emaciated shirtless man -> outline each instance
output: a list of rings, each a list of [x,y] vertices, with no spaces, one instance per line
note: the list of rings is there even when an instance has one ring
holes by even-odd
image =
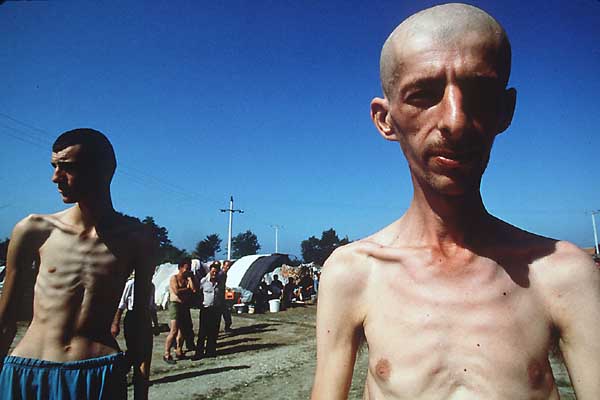
[[[54,399],[122,399],[127,397],[126,378],[128,363],[111,334],[110,328],[126,280],[134,268],[136,272],[134,308],[143,312],[136,313],[139,343],[149,343],[141,337],[151,334],[148,305],[153,249],[152,242],[140,224],[116,212],[113,208],[110,192],[110,183],[117,163],[111,144],[102,133],[89,129],[76,129],[60,135],[53,145],[51,163],[54,170],[52,178],[65,203],[76,203],[73,207],[51,215],[30,215],[18,223],[13,230],[8,251],[6,280],[0,303],[0,360],[4,358],[0,379],[0,399],[40,398]],[[21,300],[27,271],[34,262],[38,269],[34,290],[33,317],[28,330],[9,356],[4,359],[15,336],[16,311]],[[140,373],[139,364],[152,347],[142,346],[127,350],[134,365],[135,398],[147,398],[147,375]]]
[[[542,237],[519,229],[487,213],[480,194],[480,181],[488,161],[494,138],[509,127],[515,106],[516,90],[505,88],[509,79],[511,54],[509,41],[502,27],[484,11],[464,4],[448,4],[421,11],[401,23],[386,40],[381,55],[381,75],[384,97],[371,100],[371,116],[380,134],[387,140],[399,142],[409,166],[414,188],[412,204],[400,219],[371,236],[336,250],[326,263],[322,277],[317,316],[317,367],[312,399],[330,400],[347,398],[357,351],[363,341],[368,345],[368,368],[364,399],[559,399],[548,359],[549,350],[558,344],[563,354],[578,400],[600,399],[600,275],[591,258],[573,244]]]

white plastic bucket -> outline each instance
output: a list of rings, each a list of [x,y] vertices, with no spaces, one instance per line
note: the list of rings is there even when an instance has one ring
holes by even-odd
[[[237,314],[241,314],[247,312],[248,309],[246,304],[234,304],[233,306],[236,311]]]
[[[278,299],[271,299],[273,300],[269,300],[269,308],[271,313],[275,313],[280,311],[280,300]]]

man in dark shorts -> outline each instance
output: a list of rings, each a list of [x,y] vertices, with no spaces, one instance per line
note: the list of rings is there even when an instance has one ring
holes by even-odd
[[[18,223],[13,230],[7,256],[7,274],[0,304],[0,359],[5,358],[0,376],[0,399],[38,398],[53,399],[126,399],[126,375],[128,364],[111,333],[111,326],[125,282],[132,270],[136,271],[134,307],[137,311],[134,335],[141,339],[128,352],[134,367],[135,398],[147,398],[148,376],[139,369],[151,346],[143,346],[145,335],[151,335],[148,307],[153,258],[155,251],[154,242],[140,223],[118,213],[113,208],[110,192],[110,183],[117,163],[111,144],[103,134],[91,129],[75,129],[59,136],[52,148],[53,180],[65,203],[76,203],[70,208],[51,215],[32,214]],[[27,271],[35,261],[38,271],[35,284],[32,321],[24,336],[8,357],[4,358],[15,336],[18,304]]]
[[[191,271],[191,259],[184,259],[178,263],[178,272],[170,277],[169,286],[169,304],[168,309],[170,324],[170,331],[165,342],[165,353],[163,357],[164,361],[170,364],[175,363],[171,355],[171,347],[175,344],[176,349],[175,353],[177,358],[184,358],[183,345],[186,338],[193,334],[193,328],[190,313],[190,309],[189,305],[193,296],[197,292],[197,288],[195,280]]]

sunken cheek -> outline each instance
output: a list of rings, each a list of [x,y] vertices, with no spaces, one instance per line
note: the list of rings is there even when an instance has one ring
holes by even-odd
[[[433,134],[435,134],[437,124],[436,121],[436,115],[433,108],[423,110],[417,108],[404,105],[404,107],[400,107],[395,114],[394,117],[396,131],[403,135],[405,144],[417,145],[421,142],[426,141]]]

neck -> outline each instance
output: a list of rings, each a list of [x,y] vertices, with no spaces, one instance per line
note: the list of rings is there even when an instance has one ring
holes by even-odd
[[[441,249],[460,248],[468,248],[473,242],[482,239],[471,234],[475,232],[486,232],[482,228],[494,218],[485,209],[479,190],[473,190],[462,195],[454,196],[446,195],[435,192],[428,188],[424,190],[421,186],[415,186],[415,191],[411,205],[402,219],[403,225],[407,227],[413,240],[422,245],[437,247]]]
[[[93,200],[83,199],[77,203],[77,204],[74,208],[73,219],[74,217],[74,224],[82,226],[85,229],[110,224],[110,222],[116,213],[114,209],[110,195],[110,192],[103,194],[95,194]]]

